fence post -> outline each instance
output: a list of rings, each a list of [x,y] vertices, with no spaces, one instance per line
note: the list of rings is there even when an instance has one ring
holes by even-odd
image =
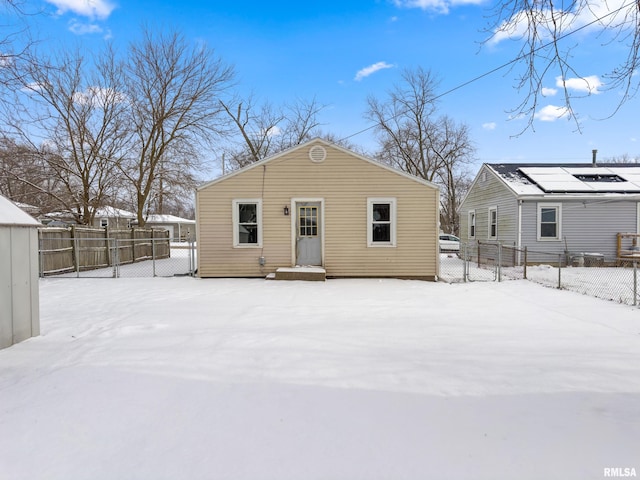
[[[462,249],[463,271],[463,282],[467,282],[468,280],[468,273],[469,269],[468,262],[469,261],[467,247],[467,243],[464,243],[461,245]]]
[[[195,259],[196,251],[196,244],[194,239],[192,238],[190,241],[190,247],[191,271],[191,275],[195,277],[196,273],[196,257]]]
[[[136,259],[136,238],[135,231],[136,233],[136,229],[135,227],[131,229],[131,235],[132,255],[132,263],[135,263]]]
[[[38,247],[39,269],[39,278],[44,278],[44,259],[43,246],[44,242],[42,237],[42,233],[39,227],[38,232]]]
[[[70,233],[72,238],[73,244],[73,260],[75,264],[76,275],[79,279],[80,273],[80,265],[79,250],[78,241],[76,233],[76,229],[75,225],[72,225]]]
[[[527,246],[525,246],[524,249],[524,279],[527,279],[527,260],[528,262],[527,255]]]
[[[562,254],[558,254],[558,289],[561,289],[561,278],[562,260]]]
[[[110,229],[107,225],[105,228],[105,237],[106,251],[106,255],[107,265],[112,265],[113,259],[112,260],[111,244],[109,232],[110,232]]]
[[[497,269],[497,274],[498,282],[501,282],[501,276],[502,256],[502,244],[498,241],[497,248],[497,264],[498,262]]]
[[[633,306],[637,306],[637,263],[635,260],[633,263],[633,284],[634,282],[633,289]]]
[[[152,265],[153,277],[156,277],[156,263],[155,244],[154,231],[152,227],[151,232],[151,239],[152,259]]]

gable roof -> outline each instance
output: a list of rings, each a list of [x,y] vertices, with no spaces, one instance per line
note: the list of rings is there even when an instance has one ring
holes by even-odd
[[[18,207],[6,198],[0,195],[0,225],[17,226],[42,226],[41,223],[36,220]]]
[[[191,220],[168,214],[150,214],[146,219],[146,223],[179,223],[196,224],[195,220]]]
[[[384,164],[345,148],[327,141],[321,138],[317,137],[304,143],[297,145],[273,155],[240,169],[212,180],[201,185],[197,188],[198,191],[252,169],[257,168],[263,165],[281,158],[302,149],[307,148],[314,144],[319,144],[333,148],[368,163],[421,184],[428,186],[435,189],[439,189],[439,187],[433,183]]]
[[[518,196],[536,195],[541,196],[557,195],[562,196],[572,195],[591,196],[640,194],[640,165],[634,164],[602,164],[594,165],[590,163],[562,163],[558,164],[540,163],[519,163],[517,164],[484,164],[492,171]]]
[[[107,217],[114,218],[112,217],[131,218],[136,218],[136,214],[128,211],[111,206],[105,206],[95,209],[95,218],[102,217]]]

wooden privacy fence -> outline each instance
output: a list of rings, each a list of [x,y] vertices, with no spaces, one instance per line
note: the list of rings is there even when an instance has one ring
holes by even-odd
[[[40,272],[41,276],[97,269],[132,263],[144,260],[170,258],[169,232],[163,229],[143,228],[117,229],[77,226],[67,228],[49,227],[39,228]]]

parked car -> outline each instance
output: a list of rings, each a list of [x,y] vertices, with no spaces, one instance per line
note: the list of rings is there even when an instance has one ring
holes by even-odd
[[[439,234],[439,244],[441,252],[456,252],[456,253],[460,251],[460,240],[457,236],[450,234]]]

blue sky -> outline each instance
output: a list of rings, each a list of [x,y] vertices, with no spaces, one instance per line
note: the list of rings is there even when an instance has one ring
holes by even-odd
[[[122,47],[138,36],[141,26],[182,32],[188,41],[207,43],[228,63],[235,66],[240,94],[253,92],[260,98],[275,104],[314,97],[328,106],[321,114],[323,129],[344,138],[371,127],[363,117],[367,95],[383,96],[399,80],[402,69],[417,67],[429,69],[440,78],[440,92],[449,91],[513,59],[518,54],[519,44],[509,40],[482,46],[487,37],[492,4],[476,0],[334,0],[297,2],[287,1],[171,1],[41,0],[32,4],[43,8],[44,14],[34,19],[37,35],[45,39],[44,45],[81,44],[89,51],[107,41]],[[562,96],[552,73],[545,83],[547,96],[540,103],[533,127],[517,137],[527,122],[509,113],[525,97],[514,88],[519,68],[501,70],[443,96],[440,101],[440,112],[468,125],[477,151],[477,166],[484,162],[512,162],[591,161],[591,149],[599,149],[599,159],[625,154],[640,155],[637,113],[640,99],[631,100],[611,118],[620,97],[619,92],[606,90],[604,75],[613,64],[623,59],[624,51],[617,42],[607,44],[588,30],[569,39],[579,76],[590,78],[595,94],[575,101],[574,106],[581,119],[582,132],[577,132],[574,122],[548,115],[561,101]],[[371,151],[376,147],[372,129],[351,137],[351,141]]]

